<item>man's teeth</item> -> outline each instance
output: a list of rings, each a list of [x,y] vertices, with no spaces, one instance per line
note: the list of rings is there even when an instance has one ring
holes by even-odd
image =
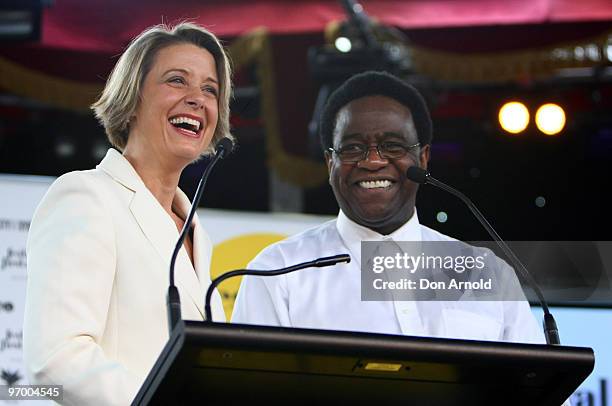
[[[359,182],[359,186],[367,189],[380,188],[385,188],[391,186],[392,182],[388,180],[377,180],[373,181],[363,181]]]
[[[200,122],[194,119],[193,119],[186,117],[176,117],[169,120],[171,124],[176,125],[184,123],[188,124],[192,126],[196,132],[199,131],[200,126]]]

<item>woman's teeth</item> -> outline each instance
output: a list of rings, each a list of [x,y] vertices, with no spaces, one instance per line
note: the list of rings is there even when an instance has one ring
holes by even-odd
[[[169,121],[172,125],[179,126],[188,130],[195,132],[199,131],[200,127],[200,122],[197,120],[186,117],[176,117],[169,120]],[[184,125],[187,124],[187,126]],[[184,128],[187,127],[189,128]]]

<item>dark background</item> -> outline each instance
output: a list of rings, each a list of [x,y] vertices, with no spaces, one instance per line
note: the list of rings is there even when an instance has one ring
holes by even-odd
[[[606,73],[612,65],[612,42],[609,38],[607,59],[581,77],[518,78],[514,81],[484,84],[441,81],[418,75],[408,77],[424,94],[432,113],[434,132],[430,170],[435,177],[457,187],[472,199],[504,238],[510,240],[608,240],[611,222],[608,195],[612,170],[612,74]],[[0,173],[57,176],[72,170],[93,168],[103,157],[109,145],[101,128],[91,113],[63,110],[15,95],[0,87]],[[237,89],[232,104],[232,127],[238,141],[238,150],[215,168],[201,203],[204,207],[265,212],[270,210],[270,185],[266,138],[260,106],[258,74],[253,66],[236,71],[235,81]],[[307,56],[310,47],[324,45],[323,32],[313,33],[275,33],[271,36],[279,115],[284,149],[289,153],[323,162],[318,143],[307,131],[320,83],[312,78]],[[509,51],[576,39],[576,31],[586,38],[612,27],[607,21],[590,23],[490,26],[454,28],[410,29],[402,31],[408,38],[422,46],[436,46],[443,51],[495,53],[498,48]],[[87,53],[39,46],[36,41],[13,41],[0,39],[0,55],[51,75],[102,84],[119,56],[117,52]],[[464,205],[451,196],[425,185],[419,193],[417,205],[421,222],[446,234],[465,240],[485,240],[489,237]],[[503,102],[519,99],[528,106],[531,116],[529,128],[519,135],[508,135],[497,123],[497,113]],[[559,136],[545,136],[535,128],[534,117],[537,107],[546,102],[554,102],[566,109],[567,126]],[[338,209],[328,184],[324,182],[318,186],[304,189],[303,212],[334,215]],[[207,160],[186,168],[180,186],[191,195]],[[443,223],[437,221],[436,216],[442,210],[449,218]],[[535,202],[541,195],[546,204],[539,208]],[[230,45],[235,38],[228,37],[223,40]]]
[[[434,176],[462,190],[479,206],[504,238],[511,240],[608,240],[611,223],[609,193],[612,165],[612,121],[610,105],[612,88],[607,82],[565,85],[544,85],[526,88],[513,87],[457,90],[422,89],[428,100],[434,119],[434,136],[430,170]],[[92,168],[98,163],[108,147],[103,131],[91,114],[82,114],[50,108],[4,94],[0,108],[0,172],[57,176],[71,170]],[[269,211],[269,174],[266,164],[264,131],[257,119],[257,99],[241,105],[237,102],[233,123],[239,146],[236,152],[216,167],[202,200],[202,206],[236,210]],[[488,237],[466,208],[454,198],[428,186],[420,189],[417,208],[421,222],[444,233],[466,240],[482,240]],[[527,104],[532,113],[540,102],[555,101],[566,109],[568,120],[565,130],[559,136],[544,136],[533,124],[521,135],[508,135],[497,125],[497,112],[503,101],[518,97]],[[336,214],[338,209],[329,187],[326,183],[303,191],[305,213]],[[186,169],[180,186],[192,194],[205,160]],[[445,107],[458,105],[470,111],[466,116],[443,114]],[[313,105],[297,104],[290,109],[300,110],[295,114],[308,118]],[[440,210],[449,214],[447,223],[439,223],[435,216]],[[61,155],[62,145],[72,144],[72,153]],[[537,207],[535,201],[539,195],[546,199],[545,207]],[[279,78],[279,83],[290,82],[292,78]],[[315,141],[304,138],[300,142],[309,144]],[[323,159],[320,154],[313,159]]]

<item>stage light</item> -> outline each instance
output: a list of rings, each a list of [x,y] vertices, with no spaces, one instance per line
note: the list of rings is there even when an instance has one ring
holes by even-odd
[[[55,148],[55,152],[58,157],[63,158],[68,158],[73,157],[76,151],[76,147],[74,143],[70,139],[62,137],[56,141]]]
[[[338,37],[335,41],[335,46],[338,50],[338,51],[346,53],[346,52],[350,52],[352,48],[352,44],[349,38],[340,36],[342,37]]]
[[[538,129],[546,135],[556,135],[562,131],[566,122],[566,117],[563,108],[556,104],[548,103],[539,107],[536,113],[535,120]]]
[[[529,112],[526,106],[519,102],[507,102],[499,109],[498,119],[501,126],[504,130],[512,134],[517,134],[523,131],[527,128],[530,119]]]
[[[441,223],[445,223],[448,219],[448,216],[446,212],[442,211],[440,212],[438,212],[436,216],[436,220]]]

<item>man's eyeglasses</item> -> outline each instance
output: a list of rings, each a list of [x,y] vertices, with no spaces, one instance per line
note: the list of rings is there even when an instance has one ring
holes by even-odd
[[[359,162],[366,159],[370,149],[375,148],[382,159],[399,159],[405,156],[408,152],[410,150],[420,146],[420,143],[410,145],[406,145],[396,142],[384,142],[374,145],[368,145],[360,143],[349,144],[341,146],[337,149],[332,148],[328,148],[328,151],[335,153],[342,162],[352,163]]]

